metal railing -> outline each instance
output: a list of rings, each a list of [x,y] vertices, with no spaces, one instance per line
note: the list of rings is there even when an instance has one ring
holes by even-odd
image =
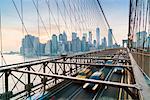
[[[150,77],[150,53],[145,51],[142,49],[133,49],[131,52],[135,60],[144,73],[149,77]]]

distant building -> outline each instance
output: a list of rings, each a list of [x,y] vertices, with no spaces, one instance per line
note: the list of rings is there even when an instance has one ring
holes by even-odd
[[[46,44],[40,43],[39,48],[39,52],[40,50],[39,54],[40,56],[45,55],[45,48]]]
[[[83,35],[81,45],[81,51],[84,52],[86,51],[86,39]]]
[[[89,44],[90,43],[86,42],[86,46],[84,47],[86,47],[86,51],[89,51],[90,49]]]
[[[54,34],[52,37],[52,55],[56,56],[57,54],[58,49],[58,45],[57,36]]]
[[[61,41],[59,42],[58,43],[58,54],[66,53],[65,52],[65,44]]]
[[[89,33],[88,42],[91,47],[92,45],[92,35],[91,30]]]
[[[96,40],[93,41],[94,49],[96,49],[97,45]]]
[[[50,40],[46,43],[45,48],[45,55],[49,55],[50,57],[52,50],[52,41]]]
[[[107,47],[107,43],[106,38],[105,36],[102,40],[102,49],[105,49]]]
[[[147,32],[145,31],[140,32],[136,33],[136,43],[137,43],[136,47],[141,48],[145,47],[146,46]]]
[[[97,48],[99,48],[100,44],[100,29],[98,28],[96,28],[96,38]]]
[[[113,46],[112,33],[112,29],[109,29],[108,32],[108,48],[112,48]]]
[[[65,42],[66,44],[67,40],[67,36],[65,32],[63,32],[63,42]]]
[[[84,36],[87,42],[87,33],[83,33],[83,38]]]
[[[72,33],[72,50],[73,52],[77,52],[77,33],[73,32]]]
[[[150,34],[147,38],[147,51],[150,52]]]
[[[72,50],[72,43],[73,42],[69,41],[67,43],[68,48],[68,52],[71,52]]]
[[[150,48],[150,34],[147,38],[147,47]]]
[[[67,36],[65,32],[63,32],[63,43],[65,47],[65,51],[68,52],[69,51],[68,46],[67,40]]]
[[[78,36],[76,40],[77,46],[77,52],[80,52],[81,50],[81,41]]]
[[[72,33],[72,40],[75,40],[77,37],[77,33],[73,32]]]
[[[59,34],[59,42],[62,42],[63,40],[63,34]]]
[[[24,39],[22,39],[22,44],[20,49],[20,53],[25,56],[39,56],[41,53],[39,38],[31,35],[26,35]]]

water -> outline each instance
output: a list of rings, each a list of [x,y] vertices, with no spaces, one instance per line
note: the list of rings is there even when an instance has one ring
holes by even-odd
[[[25,58],[22,56],[18,54],[12,54],[14,55],[6,54],[5,53],[4,58],[5,60],[7,65],[10,64],[20,63],[26,61],[26,62],[29,61],[38,60],[39,58],[36,57],[32,58],[27,58],[27,57]],[[20,91],[24,90],[25,87],[24,86],[21,82],[18,82],[16,87],[13,90],[13,88],[15,84],[18,80],[16,79],[11,75],[9,75],[9,80],[8,78],[9,83],[8,81],[9,91],[11,91],[12,90],[14,95],[16,93],[19,91]],[[5,92],[5,83],[4,74],[3,77],[0,78],[0,94]],[[35,85],[39,83],[41,83],[41,78],[37,76],[36,80],[33,82],[34,77],[35,79],[35,75],[31,75],[31,84],[32,82],[34,86]],[[32,67],[36,72],[40,72],[44,71],[42,69],[39,71],[39,69],[40,69],[42,65],[34,65],[36,66],[32,66]],[[20,80],[24,82],[26,84],[28,83],[27,78],[27,74],[24,74]],[[22,74],[23,73],[20,73],[12,71],[11,73],[15,75],[18,79]],[[54,72],[54,70],[55,70],[53,65],[51,64],[53,63],[49,63],[48,65],[50,69]],[[50,70],[46,67],[46,73],[52,74],[51,72],[49,73]],[[62,70],[59,70],[59,68],[59,66],[57,66],[58,73],[62,73]],[[45,56],[44,57],[40,57],[40,59],[50,58],[51,57]],[[67,67],[66,70],[69,70],[69,67],[65,66]],[[0,77],[2,74],[3,73],[0,73]],[[24,70],[25,70],[25,68],[21,68]],[[31,71],[33,71],[32,68]],[[1,62],[0,63],[2,66]],[[74,65],[73,67],[75,67]],[[37,94],[39,94],[38,92]]]
[[[6,62],[6,64],[3,62],[3,65],[9,64],[20,63],[20,62],[29,61],[41,59],[48,58],[48,56],[44,56],[39,58],[40,57],[32,57],[34,58],[25,57],[19,54],[4,54],[3,56]],[[0,65],[2,65],[1,59],[0,61]]]
[[[30,58],[24,57],[18,54],[4,54],[3,56],[6,62],[6,64],[3,62],[3,64],[2,63],[1,59],[0,62],[0,67],[2,65],[6,65],[7,63],[7,65],[10,64],[20,63],[25,61],[29,61],[38,60],[39,58],[37,57]],[[9,79],[8,85],[9,83],[9,92],[13,87],[15,82],[17,82],[17,80],[13,77],[12,79],[12,75],[10,75],[8,81]],[[3,77],[0,78],[0,94],[3,93],[4,93],[4,87],[5,89],[4,85],[5,87],[4,74]],[[14,89],[13,92],[16,92],[21,89],[21,90],[25,88],[24,87],[21,83],[18,82],[17,87],[19,89]],[[21,73],[14,72],[10,72],[12,73],[19,78],[21,75]],[[26,75],[25,75],[20,79],[23,80],[27,83],[26,78],[25,79]],[[41,59],[48,58],[48,56],[43,56],[45,57],[40,57],[40,60]],[[35,70],[39,70],[39,67],[36,66],[34,69]],[[0,77],[2,74],[3,73],[0,73]]]

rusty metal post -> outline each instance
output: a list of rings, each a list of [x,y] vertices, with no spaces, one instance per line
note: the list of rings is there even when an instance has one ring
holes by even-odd
[[[30,84],[30,79],[31,81],[30,77],[30,73],[28,73],[28,96],[30,97],[31,92],[30,94],[31,90],[31,88],[29,84]],[[27,67],[28,71],[30,71],[30,66]]]
[[[55,73],[57,76],[57,64],[55,62]],[[55,84],[57,84],[57,78],[55,78]]]
[[[46,87],[46,83],[47,79],[44,75],[43,77],[43,81],[42,79],[43,83],[44,91],[45,93]],[[43,73],[46,73],[46,69],[45,69],[47,65],[47,63],[43,63]]]
[[[5,72],[5,93],[9,92],[8,91],[8,81],[9,73],[7,69]]]

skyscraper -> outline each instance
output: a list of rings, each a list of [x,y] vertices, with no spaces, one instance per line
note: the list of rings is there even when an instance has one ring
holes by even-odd
[[[63,35],[63,43],[65,47],[65,51],[69,51],[67,41],[67,36],[64,30]]]
[[[20,51],[22,55],[27,56],[38,56],[40,54],[40,50],[39,46],[40,46],[39,38],[31,35],[26,35],[24,39],[22,39],[22,45],[20,50],[22,51]]]
[[[112,34],[112,29],[109,29],[108,32],[108,48],[112,48],[113,47]]]
[[[62,42],[63,40],[63,34],[59,34],[59,42]]]
[[[92,45],[92,35],[91,30],[89,33],[88,42],[91,47]]]
[[[81,47],[81,51],[84,52],[86,51],[86,39],[83,35],[82,40]]]
[[[63,33],[63,41],[67,41],[67,36],[65,30]]]
[[[96,40],[93,41],[94,49],[96,49],[96,43],[97,45]]]
[[[147,32],[145,31],[140,32],[136,33],[136,39],[137,47],[143,48],[141,47],[146,46],[146,44]]]
[[[77,52],[80,52],[81,50],[81,42],[78,36],[76,40],[77,42]]]
[[[73,32],[72,33],[72,50],[73,52],[77,52],[77,33]]]
[[[72,33],[72,40],[75,40],[77,37],[77,33],[73,32]]]
[[[147,38],[147,46],[149,53],[150,51],[150,34]]]
[[[87,33],[83,33],[84,38],[85,36],[86,42],[87,40]]]
[[[58,45],[57,36],[54,34],[53,33],[52,40],[52,55],[57,55]]]
[[[100,29],[98,28],[96,28],[96,38],[97,48],[99,48],[100,44]]]
[[[106,38],[105,36],[102,40],[102,47],[104,50],[107,46]]]
[[[45,48],[45,54],[50,56],[52,51],[52,41],[50,40],[46,43]]]
[[[61,41],[59,41],[58,44],[58,53],[60,54],[65,53],[65,44]]]

